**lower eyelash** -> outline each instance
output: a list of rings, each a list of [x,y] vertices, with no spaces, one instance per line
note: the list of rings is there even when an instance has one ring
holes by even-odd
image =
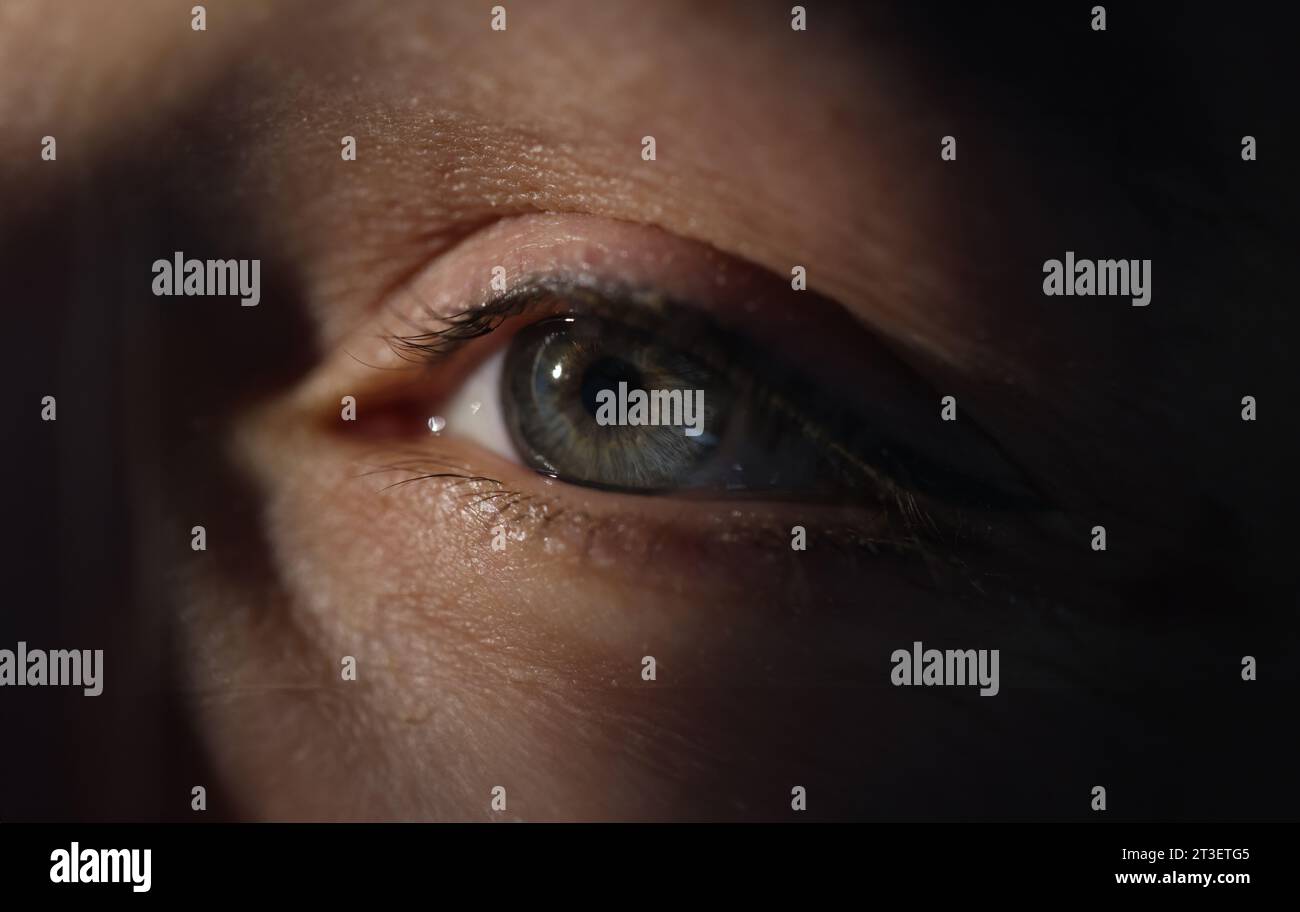
[[[510,488],[498,479],[474,473],[470,467],[429,453],[412,453],[409,459],[372,466],[355,477],[367,477],[393,473],[407,475],[379,489],[385,491],[424,481],[440,482],[451,488],[464,488],[460,495],[466,499],[465,507],[477,518],[488,519],[485,513],[495,514],[494,523],[505,519],[520,519],[537,513],[536,496]],[[564,511],[547,503],[542,506],[540,519],[543,523],[553,521]]]
[[[548,554],[553,541],[572,540],[580,557],[589,557],[594,540],[618,541],[639,535],[626,514],[599,516],[561,506],[557,500],[514,489],[498,479],[476,473],[472,467],[437,453],[410,451],[408,457],[371,465],[355,477],[372,477],[390,473],[403,476],[379,489],[385,493],[419,482],[433,482],[455,492],[462,501],[463,514],[471,520],[485,548],[498,533],[517,541],[541,539]],[[948,552],[954,541],[941,541],[959,534],[941,529],[911,495],[895,492],[896,505],[880,505],[889,516],[877,515],[875,522],[842,522],[816,527],[818,549],[826,555],[851,561],[891,559],[912,570],[912,580],[928,589],[948,592],[965,591],[985,598],[1003,585]],[[720,541],[739,547],[749,547],[798,561],[800,552],[791,551],[789,529],[771,519],[747,522],[724,533]],[[966,530],[967,544],[979,541]],[[889,531],[892,525],[901,526],[901,532]],[[570,546],[556,546],[567,553]]]
[[[411,476],[388,484],[381,491],[422,480],[455,479],[464,482],[481,482],[503,487],[499,480],[485,476],[470,474],[468,468],[454,463],[442,461],[421,454],[407,461],[376,466],[358,474],[356,477],[365,477],[388,473],[407,473]]]

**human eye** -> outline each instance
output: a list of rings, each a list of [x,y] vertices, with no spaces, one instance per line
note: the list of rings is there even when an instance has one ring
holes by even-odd
[[[491,231],[446,258],[391,302],[379,327],[367,331],[384,345],[368,352],[381,369],[365,379],[371,421],[404,458],[374,467],[399,483],[462,480],[462,490],[499,503],[530,504],[531,512],[560,512],[575,496],[634,523],[647,500],[680,502],[677,517],[737,504],[763,511],[768,520],[827,514],[839,540],[858,544],[901,543],[903,552],[982,541],[1002,526],[1019,524],[1050,509],[1030,478],[976,423],[943,421],[940,393],[898,353],[833,301],[735,257],[655,229],[554,215],[533,223],[543,257],[501,248]],[[492,288],[490,263],[514,254],[510,288]]]
[[[462,343],[476,325],[488,337],[498,324],[519,320],[522,327],[502,326],[509,337],[446,402],[447,423],[474,442],[559,481],[625,492],[816,498],[920,496],[993,508],[1034,507],[1037,496],[984,438],[966,428],[951,435],[967,449],[958,459],[933,452],[934,435],[920,429],[938,419],[938,399],[886,349],[878,346],[870,372],[907,392],[913,416],[873,409],[873,390],[815,380],[774,350],[718,325],[694,305],[670,300],[656,289],[632,289],[613,282],[580,285],[556,278],[532,281],[520,290],[454,316],[442,330],[394,341],[404,351],[438,360]]]

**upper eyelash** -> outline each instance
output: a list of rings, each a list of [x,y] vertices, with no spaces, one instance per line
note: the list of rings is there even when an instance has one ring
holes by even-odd
[[[608,314],[610,301],[625,301],[638,305],[619,311],[618,320],[642,329],[652,329],[655,335],[670,342],[697,342],[703,337],[716,338],[726,334],[698,307],[672,299],[656,289],[631,286],[617,282],[572,281],[554,277],[537,277],[482,304],[438,319],[444,326],[410,335],[387,335],[385,339],[397,355],[407,361],[428,362],[441,360],[468,342],[491,333],[507,320],[525,313],[550,299],[566,305],[555,314],[593,312]],[[660,317],[671,315],[671,320],[647,327],[643,318],[647,313]]]
[[[473,339],[490,334],[507,320],[524,312],[538,300],[539,292],[537,288],[530,288],[494,299],[477,308],[465,310],[444,318],[447,326],[408,336],[391,335],[386,338],[390,346],[398,356],[409,361],[426,362],[441,359]]]

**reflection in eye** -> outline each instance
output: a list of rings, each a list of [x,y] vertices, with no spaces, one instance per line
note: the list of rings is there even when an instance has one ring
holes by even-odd
[[[596,291],[551,281],[530,286],[462,315],[437,332],[395,341],[402,350],[434,360],[509,320],[534,321],[513,333],[506,353],[481,365],[446,406],[458,433],[537,471],[571,483],[638,493],[670,491],[896,504],[905,499],[915,509],[921,498],[947,505],[1019,510],[1037,505],[1037,497],[992,443],[971,427],[937,429],[936,395],[899,365],[880,358],[864,367],[867,395],[858,397],[814,383],[774,353],[712,322],[700,308],[665,300],[662,295],[609,288]],[[696,437],[684,425],[692,416],[685,410],[664,410],[683,419],[654,426],[604,423],[600,409],[618,389],[680,392],[683,402],[694,394],[703,405]],[[871,399],[872,390],[889,389],[889,413]],[[896,409],[899,389],[907,391],[910,415]],[[962,465],[939,454],[962,453]]]

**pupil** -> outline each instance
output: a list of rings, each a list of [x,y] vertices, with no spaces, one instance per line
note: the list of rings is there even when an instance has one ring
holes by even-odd
[[[619,381],[626,382],[629,390],[641,387],[641,375],[632,365],[616,357],[602,357],[593,361],[587,368],[582,378],[581,393],[583,404],[588,412],[594,417],[598,410],[597,392],[607,389],[617,393]]]

